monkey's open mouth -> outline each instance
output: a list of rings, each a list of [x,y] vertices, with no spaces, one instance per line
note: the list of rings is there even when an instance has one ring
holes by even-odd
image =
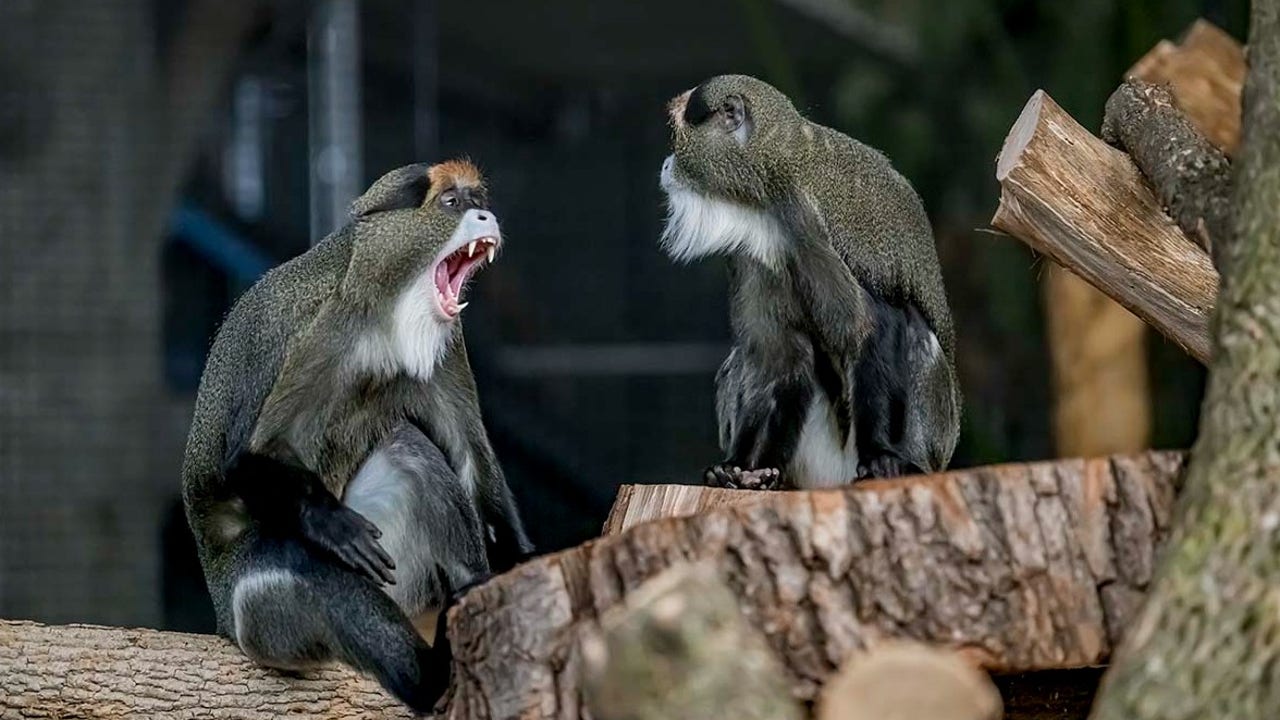
[[[463,286],[472,274],[487,262],[491,262],[495,255],[498,242],[495,237],[483,237],[471,241],[438,262],[434,272],[434,277],[436,288],[436,299],[443,314],[450,319],[458,316],[468,303],[460,302]]]

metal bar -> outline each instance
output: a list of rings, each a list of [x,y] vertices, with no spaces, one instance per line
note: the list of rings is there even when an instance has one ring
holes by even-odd
[[[344,222],[351,202],[359,193],[363,177],[361,110],[360,44],[359,0],[321,0],[315,5],[308,36],[308,94],[310,169],[310,227],[312,244],[318,242]]]

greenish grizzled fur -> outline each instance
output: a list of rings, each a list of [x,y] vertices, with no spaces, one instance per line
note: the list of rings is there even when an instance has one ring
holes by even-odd
[[[425,505],[406,532],[424,545],[425,561],[438,563],[454,589],[484,576],[495,562],[484,554],[496,535],[505,535],[507,561],[532,550],[484,428],[459,321],[438,322],[438,349],[419,361],[402,361],[390,347],[398,301],[446,249],[461,224],[460,217],[429,201],[426,165],[412,165],[387,174],[353,205],[354,220],[297,258],[270,271],[235,303],[214,341],[199,390],[182,471],[184,502],[222,631],[246,646],[236,598],[236,582],[258,576],[254,591],[286,574],[319,578],[301,590],[283,591],[254,622],[282,614],[277,608],[303,596],[322,607],[304,608],[278,622],[299,624],[296,632],[358,667],[383,677],[380,659],[361,655],[349,646],[363,637],[401,654],[385,662],[409,663],[414,652],[425,652],[403,616],[370,581],[289,544],[283,554],[265,544],[261,519],[246,511],[246,500],[228,485],[227,468],[247,453],[264,455],[307,468],[337,500],[377,448],[388,452],[389,465],[412,477],[412,491]],[[430,576],[415,593],[439,606],[446,590]],[[268,629],[268,640],[287,646],[292,629]],[[418,681],[406,670],[383,684],[410,686]]]
[[[955,336],[930,223],[917,193],[882,153],[843,134],[805,119],[784,94],[759,79],[740,75],[715,76],[672,103],[673,153],[663,171],[671,212],[663,243],[681,260],[715,252],[730,252],[734,349],[718,377],[722,445],[732,445],[750,408],[787,404],[775,388],[778,381],[825,385],[842,431],[858,424],[855,409],[883,400],[859,396],[857,367],[877,341],[877,312],[893,314],[903,349],[893,350],[888,341],[878,350],[876,376],[896,375],[908,416],[895,450],[919,470],[936,471],[947,466],[959,434],[961,398],[954,369]],[[739,224],[757,227],[757,235],[778,234],[777,242],[747,238],[732,247],[699,249],[690,229],[689,193],[739,217]],[[732,132],[715,127],[736,101],[745,117],[741,128]],[[942,349],[941,363],[928,359],[931,340],[920,335],[931,333]],[[823,379],[826,362],[840,382]],[[804,408],[800,416],[784,422],[805,423]],[[928,330],[910,319],[921,315]],[[863,467],[858,476],[879,470]]]

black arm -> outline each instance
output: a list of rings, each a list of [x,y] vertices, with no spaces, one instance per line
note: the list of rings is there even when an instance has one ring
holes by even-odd
[[[326,488],[318,475],[300,466],[257,453],[240,453],[233,458],[225,472],[228,487],[244,501],[247,510],[262,532],[279,536],[299,536],[377,583],[394,583],[394,563],[377,541],[382,531],[356,511],[345,506]]]

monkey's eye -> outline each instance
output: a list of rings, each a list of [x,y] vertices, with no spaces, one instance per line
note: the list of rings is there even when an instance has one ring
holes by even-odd
[[[726,133],[734,133],[742,126],[746,115],[743,101],[741,97],[736,95],[732,95],[726,98],[719,109],[719,117],[722,128]]]
[[[459,199],[456,191],[452,190],[448,190],[441,194],[440,201],[443,206],[450,208],[456,208],[459,204]]]

